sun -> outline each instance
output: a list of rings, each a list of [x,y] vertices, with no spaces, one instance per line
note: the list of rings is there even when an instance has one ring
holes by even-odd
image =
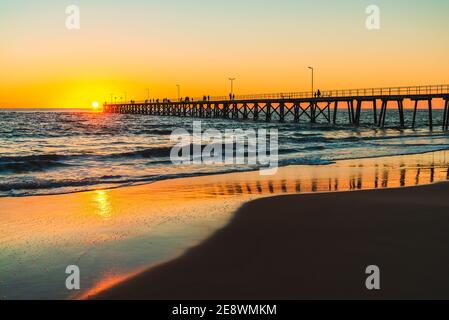
[[[94,109],[98,109],[99,105],[100,104],[96,101],[92,102],[92,108]]]

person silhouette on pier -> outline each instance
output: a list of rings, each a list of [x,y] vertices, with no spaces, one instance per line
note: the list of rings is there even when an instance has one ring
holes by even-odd
[[[209,102],[210,100],[210,96],[208,94],[207,99]]]
[[[321,97],[321,92],[318,88],[317,95],[317,97]]]

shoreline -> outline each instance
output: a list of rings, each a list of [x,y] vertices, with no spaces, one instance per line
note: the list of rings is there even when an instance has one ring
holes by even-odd
[[[244,204],[225,227],[219,230],[206,240],[175,259],[158,265],[89,298],[98,299],[177,299],[181,300],[214,299],[288,299],[445,299],[449,298],[449,249],[449,201],[444,200],[449,190],[449,182],[403,189],[367,190],[352,192],[297,195],[283,195],[254,200]],[[366,266],[378,265],[381,272],[381,291],[370,291],[365,288]]]
[[[187,174],[150,181],[132,182],[122,185],[106,187],[100,187],[101,184],[91,189],[67,192],[53,193],[46,193],[31,195],[16,195],[0,196],[0,199],[11,198],[43,197],[75,194],[87,192],[92,192],[100,190],[115,190],[125,188],[146,186],[161,182],[168,181],[206,177],[212,177],[239,174],[253,174],[259,172],[260,168],[255,169],[228,171],[223,171],[207,173],[201,173]],[[449,151],[449,147],[444,148],[431,151],[407,153],[402,154],[359,157],[343,159],[336,159],[327,163],[309,164],[290,164],[283,166],[279,166],[278,170],[286,169],[288,168],[295,169],[295,167],[319,167],[333,165],[342,162],[348,162],[362,160],[391,159],[389,158],[409,157],[434,154],[441,152]]]
[[[73,295],[57,285],[60,271],[70,264],[78,264],[83,272],[83,289],[78,296],[108,287],[140,271],[177,258],[195,246],[200,245],[218,230],[225,228],[239,208],[252,200],[281,195],[343,194],[348,191],[394,188],[431,184],[449,180],[448,150],[424,154],[340,161],[334,164],[318,166],[290,166],[280,168],[275,176],[260,176],[258,171],[231,173],[165,180],[142,185],[58,195],[0,198],[0,207],[4,210],[0,217],[0,260],[7,262],[0,266],[0,273],[7,275],[0,287],[9,293],[5,298],[70,299]],[[25,265],[33,265],[33,269],[27,269]]]

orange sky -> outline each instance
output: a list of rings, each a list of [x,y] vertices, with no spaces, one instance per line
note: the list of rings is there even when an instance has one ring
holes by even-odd
[[[126,2],[112,1],[75,1],[81,9],[81,30],[68,30],[65,26],[65,4],[58,1],[45,0],[39,3],[7,0],[0,3],[0,64],[2,72],[0,79],[0,107],[89,107],[93,101],[105,102],[112,96],[138,100],[146,99],[148,87],[151,97],[177,97],[176,83],[181,85],[181,96],[226,95],[230,92],[228,77],[236,77],[235,94],[310,91],[310,72],[307,65],[315,66],[315,87],[322,90],[353,88],[438,84],[449,83],[448,76],[449,23],[446,14],[449,9],[448,1],[378,1],[381,11],[381,30],[370,31],[365,28],[365,9],[369,2],[344,0],[338,3],[328,0],[308,1],[292,0],[274,1],[268,0],[240,2],[236,0],[226,1],[147,1],[131,0]]]

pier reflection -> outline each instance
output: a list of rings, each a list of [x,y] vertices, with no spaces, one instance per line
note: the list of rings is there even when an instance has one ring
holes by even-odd
[[[256,196],[301,193],[334,192],[408,187],[444,181],[449,180],[449,165],[446,161],[449,155],[447,151],[410,156],[401,156],[386,158],[352,160],[348,161],[341,161],[336,164],[324,166],[296,166],[280,168],[278,173],[271,177],[260,176],[257,172],[231,174],[212,178],[208,177],[200,178],[198,182],[203,181],[194,185],[196,195],[215,197],[245,195],[252,195]],[[176,185],[176,192],[188,194],[192,192],[193,185]]]
[[[222,195],[253,194],[280,194],[303,193],[325,192],[348,191],[371,189],[376,189],[417,186],[418,185],[448,180],[448,167],[437,171],[435,167],[423,169],[399,169],[385,168],[380,175],[377,170],[371,175],[367,172],[361,172],[353,176],[329,178],[314,178],[310,179],[306,177],[288,180],[262,180],[251,183],[227,182],[206,186],[212,189],[210,194],[217,196]]]

